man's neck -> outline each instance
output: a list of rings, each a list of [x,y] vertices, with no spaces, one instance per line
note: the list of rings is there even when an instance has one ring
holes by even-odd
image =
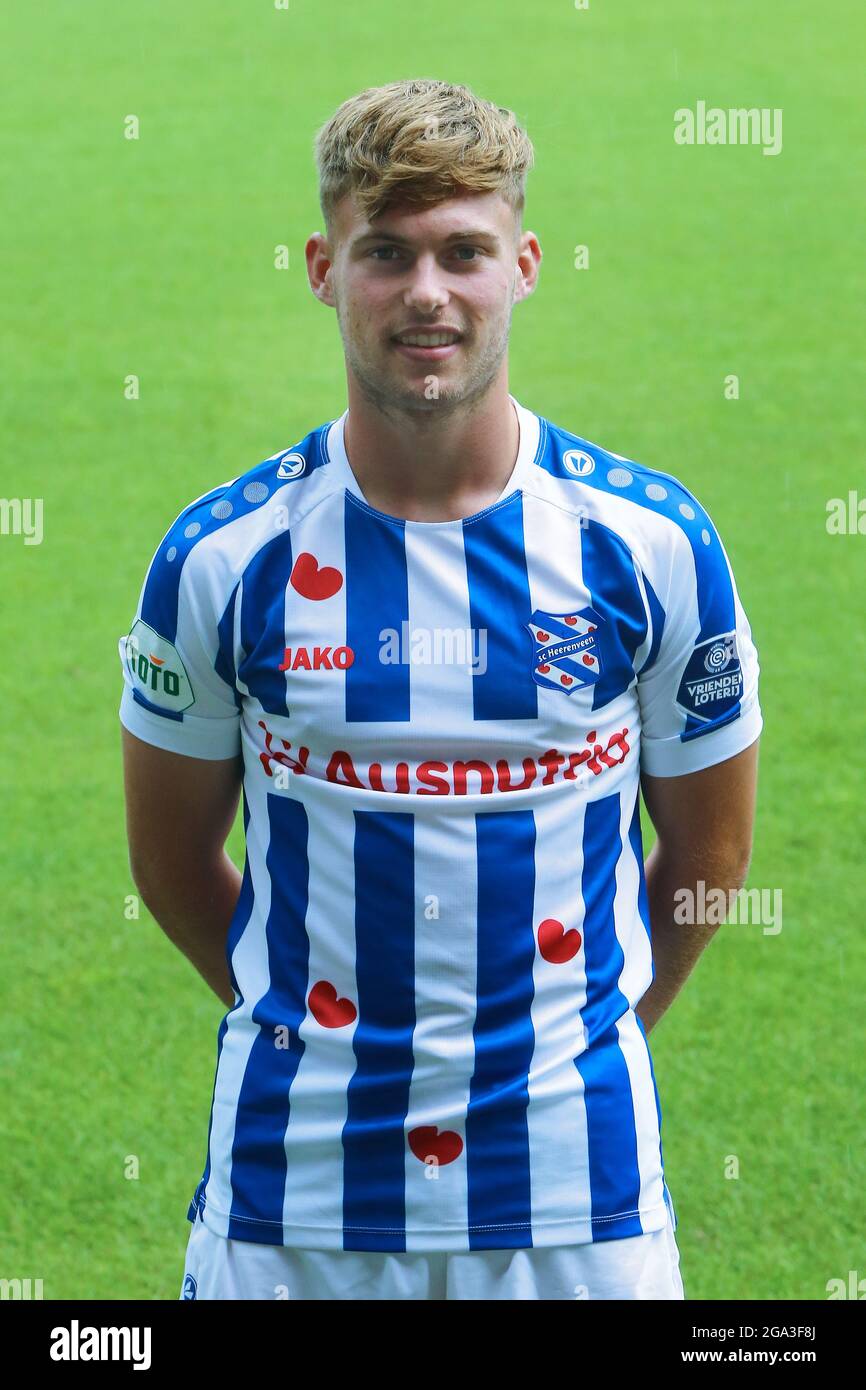
[[[343,444],[353,473],[368,504],[387,514],[416,521],[449,521],[472,515],[498,500],[516,465],[520,434],[518,419],[505,382],[492,388],[481,401],[462,407],[445,407],[416,415],[385,414],[365,399],[358,390],[350,391],[349,411],[344,424]]]

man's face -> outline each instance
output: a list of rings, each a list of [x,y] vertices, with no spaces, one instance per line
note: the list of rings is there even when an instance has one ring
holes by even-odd
[[[533,233],[520,233],[513,210],[498,193],[462,196],[423,210],[390,209],[372,224],[358,212],[353,195],[343,198],[335,210],[332,240],[312,237],[306,248],[313,281],[314,242],[330,263],[317,294],[336,308],[347,363],[365,396],[382,409],[432,410],[444,403],[466,401],[484,393],[499,370],[506,355],[513,304],[532,291],[540,255]],[[454,340],[440,346],[401,342],[413,330],[430,333],[442,329]]]

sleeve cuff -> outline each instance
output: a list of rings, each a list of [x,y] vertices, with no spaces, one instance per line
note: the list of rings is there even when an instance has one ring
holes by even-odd
[[[641,770],[651,776],[670,777],[688,774],[727,760],[748,748],[762,732],[763,722],[759,704],[756,700],[739,718],[719,729],[683,743],[678,736],[666,739],[641,739]]]
[[[120,703],[119,714],[122,725],[135,736],[145,742],[168,751],[205,760],[226,760],[235,757],[241,751],[240,715],[219,719],[185,715],[181,720],[164,718],[144,708],[136,702],[129,686],[125,686]]]

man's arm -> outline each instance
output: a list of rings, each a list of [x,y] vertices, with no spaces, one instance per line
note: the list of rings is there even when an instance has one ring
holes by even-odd
[[[235,818],[244,767],[241,756],[220,760],[194,758],[158,748],[135,737],[124,727],[122,731],[127,827],[131,873],[144,902],[164,932],[189,959],[222,1001],[230,1007],[236,1002],[224,953],[228,929],[240,892],[242,876],[222,848]]]
[[[758,740],[735,756],[697,772],[672,777],[642,776],[642,790],[649,814],[657,833],[657,840],[645,864],[650,914],[655,978],[636,1009],[647,1033],[672,1003],[718,926],[699,924],[678,924],[675,920],[675,893],[686,888],[697,895],[697,884],[703,880],[707,891],[741,889],[746,879],[751,853],[757,780]]]

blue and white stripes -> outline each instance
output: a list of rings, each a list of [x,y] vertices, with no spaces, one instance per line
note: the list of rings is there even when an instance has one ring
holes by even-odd
[[[191,1206],[214,1232],[248,1241],[350,1250],[473,1250],[610,1240],[661,1228],[668,1219],[658,1092],[637,1006],[653,975],[639,814],[639,774],[674,776],[734,755],[760,732],[756,654],[723,547],[707,515],[681,485],[557,429],[514,402],[522,430],[516,467],[499,500],[463,521],[420,523],[387,516],[364,499],[342,446],[343,417],[185,509],[162,542],[147,573],[136,618],[150,645],[147,687],[127,661],[121,719],[138,737],[192,757],[243,757],[246,865],[226,950],[237,1001],[221,1023],[205,1168]],[[715,718],[695,717],[683,703],[684,682],[717,638],[720,665],[733,630],[743,673],[739,696]],[[595,614],[589,645],[561,640],[586,629]]]
[[[214,1116],[233,1120],[230,1134],[212,1126],[207,1167],[197,1200],[211,1227],[239,1239],[364,1249],[485,1249],[610,1238],[657,1227],[663,1198],[658,1119],[648,1053],[623,991],[624,947],[637,932],[637,969],[628,992],[642,994],[650,968],[646,927],[615,907],[617,884],[634,889],[643,875],[619,792],[583,808],[550,803],[540,809],[477,813],[464,823],[461,855],[441,816],[355,809],[339,828],[351,835],[351,853],[336,869],[339,886],[355,902],[351,934],[333,910],[339,895],[313,902],[309,888],[331,861],[334,832],[325,807],[267,795],[271,836],[279,835],[281,862],[264,864],[273,893],[259,929],[267,942],[268,978],[225,1019]],[[582,943],[571,957],[544,959],[538,930],[555,915]],[[345,1015],[317,1017],[311,999],[324,980],[346,1007]],[[244,978],[243,942],[256,928],[251,922],[232,955],[235,974]],[[458,885],[442,894],[420,891],[450,882],[449,863],[458,865]]]

